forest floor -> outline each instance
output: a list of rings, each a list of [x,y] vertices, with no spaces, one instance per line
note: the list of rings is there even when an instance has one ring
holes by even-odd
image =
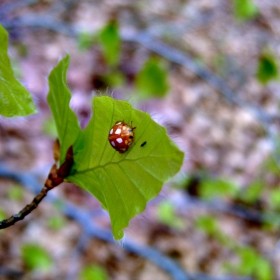
[[[255,78],[258,60],[263,51],[267,49],[279,60],[280,16],[280,5],[272,0],[254,1],[260,12],[254,19],[240,22],[234,17],[230,1],[215,0],[130,1],[125,0],[107,1],[53,1],[49,0],[33,1],[2,1],[0,3],[0,22],[10,33],[10,53],[16,74],[31,93],[39,112],[26,118],[0,119],[0,162],[13,170],[22,171],[39,176],[42,185],[52,162],[53,126],[46,98],[48,91],[47,78],[50,71],[67,52],[72,56],[68,74],[68,84],[73,96],[71,105],[84,126],[91,115],[91,100],[95,95],[106,94],[132,101],[133,105],[150,113],[155,120],[167,128],[169,135],[185,153],[185,161],[182,170],[171,182],[164,186],[159,196],[149,203],[145,212],[134,218],[126,231],[126,239],[150,246],[179,263],[183,269],[195,279],[241,279],[246,276],[258,279],[280,279],[279,220],[279,171],[277,164],[280,88],[279,80],[263,85]],[[0,232],[0,279],[10,279],[18,272],[17,279],[79,279],[79,273],[88,265],[95,265],[107,272],[108,279],[121,280],[172,279],[164,270],[148,260],[124,248],[119,244],[84,235],[83,229],[75,219],[64,216],[59,206],[44,200],[26,219]],[[114,87],[103,80],[108,70],[99,45],[95,44],[85,50],[80,49],[78,33],[82,31],[95,34],[112,19],[119,23],[122,39],[121,61],[118,70],[125,78],[125,83]],[[146,59],[152,55],[162,58],[168,70],[169,92],[163,99],[151,98],[145,101],[137,101],[133,87],[136,75]],[[73,184],[63,184],[52,191],[62,200],[71,202],[91,214],[94,223],[104,229],[110,230],[110,220],[95,198]],[[7,178],[0,178],[0,209],[5,217],[14,214],[31,201],[34,195]],[[52,269],[44,271],[30,271],[23,260],[21,247],[25,244],[38,244],[47,250],[53,259]],[[254,272],[246,274],[247,259],[236,252],[241,248],[251,248],[271,264],[274,278],[263,278]],[[127,39],[132,32],[137,37],[140,31],[153,38],[144,46],[139,38]],[[174,58],[177,49],[187,57],[185,65],[179,65]],[[163,220],[164,207],[170,207],[171,218]],[[274,213],[271,224],[263,217],[263,213]],[[1,276],[2,267],[11,271],[11,276]],[[160,46],[165,55],[154,52],[154,46]],[[214,232],[205,224],[214,222],[216,226]],[[247,190],[252,190],[252,199],[244,199],[244,195],[250,195]]]

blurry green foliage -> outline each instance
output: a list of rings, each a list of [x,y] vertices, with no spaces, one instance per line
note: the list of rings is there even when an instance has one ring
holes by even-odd
[[[257,201],[261,196],[263,190],[264,184],[264,182],[260,179],[253,182],[245,188],[242,189],[240,193],[240,198],[244,201],[249,203],[253,203]]]
[[[17,50],[19,55],[21,56],[19,57],[25,58],[27,57],[29,53],[29,49],[28,49],[27,45],[26,45],[22,42],[17,42],[14,44]]]
[[[265,170],[270,173],[274,175],[277,175],[277,177],[280,173],[280,169],[274,157],[273,156],[269,156],[264,162],[262,166],[263,170]],[[273,154],[276,155],[277,155],[277,151],[274,151]]]
[[[276,210],[280,210],[280,189],[275,189],[277,190],[272,190],[270,194],[269,201],[272,208]]]
[[[231,272],[237,273],[238,275],[245,276],[254,277],[254,279],[261,280],[271,280],[275,279],[273,271],[272,266],[268,259],[266,259],[262,256],[254,249],[250,247],[240,247],[235,250],[235,253],[238,255],[239,259],[239,264],[235,265],[230,264],[226,264],[227,269]]]
[[[263,84],[266,84],[272,80],[273,80],[277,79],[279,75],[277,59],[273,53],[267,50],[260,55],[257,68],[256,76],[259,82]]]
[[[170,227],[180,230],[180,229],[184,229],[185,225],[185,221],[177,215],[175,209],[174,205],[170,202],[168,201],[164,201],[159,204],[157,210],[157,217],[160,222]]]
[[[221,197],[234,196],[236,195],[238,191],[238,187],[235,183],[225,179],[221,178],[204,178],[201,183],[200,187],[199,192],[202,198],[209,199],[211,199],[217,197]]]
[[[93,45],[97,38],[96,34],[93,34],[89,32],[83,32],[85,31],[78,33],[78,48],[81,50],[87,50]]]
[[[53,216],[55,217],[50,217],[47,222],[48,227],[53,230],[59,230],[63,228],[65,225],[66,227],[66,221],[63,217],[59,216]]]
[[[110,85],[108,86],[116,87],[124,85],[125,81],[125,78],[123,74],[119,71],[110,71],[109,73],[105,73],[103,77],[104,80],[106,84]]]
[[[107,280],[108,278],[106,270],[102,267],[97,265],[89,265],[85,267],[84,267],[80,273],[79,278],[81,280]]]
[[[23,198],[24,194],[24,190],[21,186],[15,185],[11,187],[8,190],[7,195],[10,200],[21,200]]]
[[[140,95],[140,97],[145,98],[164,97],[168,91],[169,87],[168,78],[168,72],[166,68],[163,64],[161,60],[155,57],[150,57],[145,63],[142,68],[137,75],[135,83],[136,90]]]
[[[52,268],[53,264],[53,261],[49,253],[42,247],[37,244],[36,244],[27,243],[23,245],[21,249],[22,259],[27,268],[31,270],[40,270],[44,272],[48,272]]]
[[[43,132],[47,135],[53,138],[56,138],[57,136],[57,132],[55,123],[53,117],[47,117],[49,118],[45,118],[45,120],[44,120],[42,128],[43,128]]]
[[[6,214],[5,210],[0,208],[0,220],[2,220],[6,218]]]
[[[226,261],[224,265],[226,270],[243,276],[256,277],[253,279],[264,280],[274,280],[273,271],[271,263],[266,259],[258,252],[254,248],[247,246],[240,246],[237,242],[227,235],[222,232],[218,225],[216,218],[208,215],[204,215],[199,217],[196,221],[196,227],[203,231],[213,238],[214,238],[222,244],[230,249],[234,253],[238,256],[239,260],[238,264],[234,265]]]
[[[218,225],[217,224],[217,220],[215,217],[208,215],[201,215],[203,216],[199,216],[196,220],[195,226],[201,230],[205,232],[211,236],[216,234],[217,232]]]
[[[119,33],[119,29],[118,25],[116,21],[111,21],[100,31],[99,36],[99,41],[101,45],[104,57],[110,66],[114,66],[118,64],[120,58],[121,42],[120,36]]]
[[[257,16],[259,12],[257,7],[252,0],[232,0],[233,8],[233,12],[235,19],[239,21],[243,21],[252,19]]]

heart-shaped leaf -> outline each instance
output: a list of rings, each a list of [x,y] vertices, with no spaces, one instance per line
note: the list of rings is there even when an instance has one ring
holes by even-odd
[[[15,78],[8,54],[8,34],[4,28],[0,24],[0,114],[6,117],[25,116],[31,114],[36,113],[36,108],[34,104],[30,94],[19,81]]]
[[[123,238],[123,230],[128,224],[131,218],[145,209],[146,203],[158,194],[163,184],[175,175],[181,167],[183,159],[183,154],[167,135],[166,130],[151,119],[148,113],[133,109],[128,102],[116,100],[109,97],[95,97],[93,101],[93,115],[88,125],[83,132],[80,128],[75,114],[69,107],[71,95],[66,85],[66,74],[69,63],[69,56],[66,56],[52,71],[49,77],[50,90],[48,96],[48,101],[53,114],[61,147],[61,164],[64,160],[68,148],[73,144],[74,162],[70,174],[66,179],[82,187],[92,193],[108,211],[111,218],[113,235],[117,239]],[[121,154],[112,148],[108,140],[108,133],[117,120],[123,120],[127,123],[136,126],[135,133],[135,141],[125,153]]]
[[[71,174],[67,179],[84,188],[97,197],[101,204],[109,212],[112,224],[112,230],[115,238],[119,239],[123,237],[123,230],[128,224],[131,218],[145,209],[146,203],[157,195],[161,189],[162,185],[173,177],[179,170],[183,161],[183,154],[167,135],[166,129],[161,126],[151,119],[150,115],[139,110],[133,109],[128,102],[116,100],[105,96],[103,97],[95,97],[93,101],[93,115],[88,125],[74,145],[74,164]],[[112,148],[108,140],[109,131],[116,121],[123,121],[129,124],[132,122],[133,126],[136,126],[135,132],[135,141],[126,153],[121,154]]]

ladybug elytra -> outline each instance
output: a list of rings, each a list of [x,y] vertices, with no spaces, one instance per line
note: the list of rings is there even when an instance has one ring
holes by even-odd
[[[134,134],[133,130],[137,127],[133,127],[129,125],[123,121],[117,121],[113,127],[111,129],[109,133],[108,138],[109,141],[111,146],[121,154],[127,151],[134,139]]]

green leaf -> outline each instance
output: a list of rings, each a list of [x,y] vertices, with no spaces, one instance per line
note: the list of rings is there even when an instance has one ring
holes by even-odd
[[[279,167],[277,162],[276,159],[278,156],[278,148],[274,149],[273,151],[273,155],[271,155],[263,162],[262,167],[265,171],[270,173],[274,175],[279,175],[280,173],[280,167]],[[280,144],[279,139],[276,139],[277,142],[275,144],[276,147],[279,147],[279,151],[280,149]]]
[[[108,72],[110,73],[105,73],[102,77],[106,84],[110,86],[115,88],[121,86],[125,84],[125,77],[122,72],[116,71]]]
[[[249,247],[243,247],[245,248],[240,248],[237,252],[237,253],[239,256],[240,260],[240,264],[242,264],[240,268],[240,273],[243,275],[251,275],[254,271],[258,259],[258,255],[256,251],[253,249]]]
[[[242,21],[251,19],[257,16],[259,11],[257,7],[252,0],[233,0],[233,9],[234,17],[238,20]]]
[[[184,219],[180,218],[176,213],[174,205],[170,202],[168,201],[166,201],[159,204],[157,210],[157,217],[159,221],[169,226],[179,230],[182,229],[184,229],[184,225],[185,225]]]
[[[136,78],[135,86],[137,91],[142,98],[164,97],[168,91],[169,87],[168,80],[168,73],[167,71],[159,59],[152,57],[147,60],[138,74]]]
[[[60,162],[61,163],[64,161],[66,153],[69,147],[74,144],[76,140],[81,132],[80,127],[78,123],[77,117],[74,112],[70,109],[69,105],[71,97],[71,94],[66,84],[66,74],[70,60],[70,56],[66,55],[51,72],[48,79],[49,85],[49,92],[47,98],[48,103],[51,109],[54,119],[56,127],[61,148],[60,153],[61,153]]]
[[[15,185],[13,186],[8,189],[8,193],[7,194],[9,199],[12,200],[19,200],[23,199],[24,194],[24,190],[21,186]]]
[[[250,247],[243,247],[237,249],[236,252],[240,259],[240,265],[235,267],[233,265],[232,270],[236,272],[237,272],[242,275],[247,276],[251,276],[255,278],[255,279],[264,280],[270,280],[275,279],[273,272],[272,266],[268,260],[263,257],[254,249]]]
[[[45,119],[42,126],[42,131],[47,135],[53,138],[57,138],[57,134],[56,125],[54,121],[53,117],[48,117],[50,118],[45,118]]]
[[[272,80],[277,79],[279,74],[277,61],[275,56],[270,52],[269,51],[265,51],[259,58],[256,76],[259,82],[263,84],[266,84]]]
[[[23,116],[36,113],[36,108],[30,94],[16,78],[15,78],[11,64],[8,54],[8,34],[4,28],[0,24],[0,114],[6,117]]]
[[[179,170],[182,164],[184,155],[170,139],[167,134],[165,129],[152,120],[149,114],[132,108],[128,102],[116,100],[104,96],[102,97],[95,97],[93,101],[93,116],[88,125],[79,139],[74,145],[74,164],[71,175],[67,179],[84,188],[97,197],[101,204],[109,212],[112,224],[112,230],[115,238],[119,239],[123,237],[123,230],[128,224],[131,218],[145,209],[146,203],[157,195],[161,189],[163,183],[171,179]],[[121,154],[112,148],[108,140],[108,135],[112,126],[119,120],[123,120],[127,123],[133,122],[133,126],[136,126],[135,133],[135,141],[126,153]],[[141,144],[146,140],[146,145],[141,148]]]
[[[207,215],[203,215],[199,217],[198,217],[195,224],[197,228],[198,228],[204,231],[210,235],[213,236],[215,236],[218,230],[218,227],[216,219],[214,217]]]
[[[78,33],[78,48],[81,50],[88,50],[93,44],[96,40],[96,35],[93,34],[88,32],[82,32]]]
[[[7,215],[4,209],[0,208],[0,221],[4,220],[5,219]]]
[[[118,25],[116,21],[111,21],[102,29],[99,35],[99,39],[105,59],[110,66],[114,66],[118,64],[120,56],[121,42],[120,38]]]
[[[52,267],[53,263],[53,261],[50,255],[45,249],[40,246],[36,244],[24,244],[21,249],[22,256],[24,264],[31,270],[41,270],[45,272],[49,271]]]
[[[64,226],[65,228],[66,223],[65,219],[63,217],[59,216],[52,216],[54,217],[50,217],[47,222],[49,228],[53,230],[59,230],[63,228]]]
[[[248,203],[253,203],[260,199],[264,186],[264,183],[260,180],[259,180],[252,182],[247,188],[243,189],[242,189],[240,197],[242,200]]]
[[[266,259],[262,257],[259,257],[256,265],[255,270],[256,279],[263,280],[271,280],[275,279],[275,276],[274,276],[272,264]]]
[[[271,207],[274,209],[278,209],[279,211],[280,207],[280,190],[278,189],[274,190],[272,190],[270,194],[269,200],[270,200]]]
[[[238,190],[238,188],[236,184],[228,180],[227,180],[220,178],[205,178],[201,183],[200,191],[200,195],[205,199],[209,199],[217,197],[221,197],[232,196],[236,194]]]
[[[106,271],[106,270],[99,266],[95,265],[89,265],[84,268],[83,269],[80,274],[79,277],[80,280],[104,280],[108,279],[108,277]]]

